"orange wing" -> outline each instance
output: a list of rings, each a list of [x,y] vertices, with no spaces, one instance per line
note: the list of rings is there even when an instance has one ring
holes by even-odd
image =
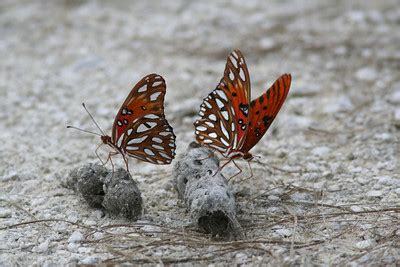
[[[201,118],[195,122],[196,130],[196,138],[199,143],[215,148],[222,152],[232,149],[235,150],[242,145],[246,131],[248,121],[250,96],[250,78],[246,63],[243,56],[239,50],[234,50],[229,56],[225,68],[224,75],[217,87],[204,99],[199,112]]]
[[[160,75],[154,74],[149,74],[136,84],[122,105],[115,118],[112,131],[112,142],[130,156],[153,163],[160,164],[169,164],[174,157],[175,153],[175,136],[171,127],[165,118],[164,111],[164,99],[166,91],[166,86],[165,81]]]
[[[263,94],[258,98],[250,102],[250,112],[248,130],[243,145],[240,149],[241,152],[245,153],[249,151],[260,140],[267,130],[275,118],[286,98],[290,88],[291,82],[291,74],[284,74],[274,82],[274,84]]]

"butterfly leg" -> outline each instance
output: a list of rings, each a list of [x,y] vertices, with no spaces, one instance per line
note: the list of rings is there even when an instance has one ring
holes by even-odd
[[[222,170],[226,165],[232,161],[232,158],[229,159],[229,160],[220,167],[218,169],[214,174],[213,176],[214,176],[218,173],[222,171]]]
[[[128,159],[124,156],[126,155],[123,155],[123,159],[125,163],[127,172],[129,173]]]
[[[241,173],[242,173],[242,167],[241,169],[239,165],[237,165],[237,164],[233,159],[232,161],[236,167],[238,170],[239,168],[239,172],[234,175],[228,179],[228,181],[232,180],[232,179]]]
[[[114,172],[114,164],[111,157],[113,152],[109,152],[108,158],[107,161],[109,160],[112,167],[112,173],[111,180],[113,178]],[[113,155],[115,155],[114,153]]]
[[[250,176],[242,180],[241,182],[245,181],[252,178],[253,176],[253,171],[250,164],[250,160],[247,161],[250,171]]]
[[[103,161],[99,155],[97,151],[98,151],[101,146],[104,144],[102,143],[99,145],[98,146],[95,151],[95,153],[98,158],[102,164],[103,166],[107,163],[103,162]]]

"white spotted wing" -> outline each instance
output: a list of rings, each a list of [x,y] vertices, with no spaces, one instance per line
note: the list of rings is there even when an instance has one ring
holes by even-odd
[[[157,164],[170,164],[175,155],[175,136],[171,127],[165,118],[164,111],[164,98],[166,91],[166,85],[164,79],[159,75],[155,74],[151,74],[146,76],[135,85],[121,107],[114,121],[112,133],[112,142],[123,152],[132,157],[142,160]]]

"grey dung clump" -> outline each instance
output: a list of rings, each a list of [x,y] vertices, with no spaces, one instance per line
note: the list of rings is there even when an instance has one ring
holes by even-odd
[[[135,181],[134,181],[129,173],[125,169],[121,168],[114,172],[114,174],[110,173],[106,178],[104,183],[104,187],[105,193],[104,200],[102,204],[104,208],[110,212],[115,214],[119,214],[129,219],[137,220],[141,214],[142,210],[142,202],[141,193],[138,188]]]
[[[127,171],[121,168],[116,170],[113,172],[101,165],[97,164],[87,164],[70,172],[66,185],[71,188],[80,193],[82,196],[91,207],[98,208],[103,208],[109,213],[121,215],[129,219],[137,220],[141,214],[142,210],[142,201],[141,194],[135,182]]]
[[[219,161],[212,151],[195,143],[191,143],[186,153],[177,162],[174,167],[175,181],[175,186],[178,192],[180,198],[184,200],[193,222],[197,223],[199,228],[212,235],[227,236],[235,236],[239,235],[240,226],[236,218],[236,210],[235,199],[228,186],[225,177],[219,172],[214,176],[219,167]]]
[[[97,164],[88,164],[71,171],[68,178],[67,182],[67,186],[72,189],[80,193],[84,199],[85,199],[89,206],[96,208],[101,208],[105,193],[104,194],[103,186],[105,177],[110,173],[106,168],[101,165]]]

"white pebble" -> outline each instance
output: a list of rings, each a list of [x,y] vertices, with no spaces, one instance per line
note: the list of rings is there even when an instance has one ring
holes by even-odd
[[[312,154],[316,156],[323,157],[327,155],[328,155],[331,150],[330,148],[325,146],[320,146],[322,147],[317,147],[312,150],[311,153]]]
[[[356,180],[359,184],[364,185],[370,182],[370,179],[362,178],[364,177],[359,177],[357,178],[356,179]]]
[[[400,188],[398,188],[394,190],[396,194],[400,195]]]
[[[93,234],[93,238],[96,240],[99,240],[103,238],[104,236],[104,234],[100,232],[97,232]]]
[[[391,94],[388,100],[389,100],[390,103],[395,104],[400,104],[400,88],[399,88]],[[396,85],[400,87],[400,84]]]
[[[358,167],[350,166],[349,169],[350,172],[355,173],[359,173],[363,171],[363,168],[359,166]]]
[[[259,42],[259,45],[261,49],[268,50],[272,49],[276,47],[276,41],[275,43],[274,39],[267,37],[262,38]]]
[[[95,265],[98,261],[98,258],[93,256],[88,256],[90,257],[87,257],[81,260],[80,263],[81,264],[91,265]]]
[[[371,239],[365,239],[367,240],[363,240],[359,242],[355,243],[355,247],[361,250],[362,250],[366,249],[370,247],[376,243],[375,240]]]
[[[394,115],[394,119],[397,124],[399,124],[400,122],[400,108],[399,108],[395,110]]]
[[[280,199],[278,196],[270,195],[268,196],[268,200],[275,201],[279,201]]]
[[[82,241],[84,237],[82,233],[78,231],[74,231],[76,232],[73,232],[71,236],[69,237],[68,242],[71,243],[76,243]]]
[[[372,190],[368,192],[367,191],[367,196],[370,197],[380,197],[384,194],[382,193],[384,192],[376,190]]]
[[[380,176],[382,177],[378,177],[378,182],[379,184],[388,185],[394,185],[399,183],[399,180],[393,179],[392,177],[388,176]]]
[[[36,247],[35,251],[38,253],[42,253],[47,251],[49,246],[49,240],[47,240],[43,242]]]
[[[372,68],[368,67],[366,67],[359,69],[355,74],[355,76],[358,80],[363,81],[371,82],[376,80],[378,76],[378,74],[376,70]]]
[[[354,212],[359,212],[363,211],[362,207],[358,206],[350,206],[350,209]]]
[[[276,233],[282,237],[290,237],[292,235],[292,231],[289,229],[282,228],[280,229],[275,230]]]
[[[335,101],[332,101],[328,103],[324,106],[324,112],[328,113],[347,112],[353,110],[354,106],[351,100],[348,96],[342,95],[343,96],[338,96]]]
[[[12,213],[11,212],[10,210],[2,208],[0,208],[0,218],[10,218]]]
[[[386,141],[390,141],[392,139],[392,135],[389,133],[378,133],[374,135],[374,138],[378,140]]]
[[[73,243],[69,243],[67,249],[69,250],[67,251],[73,252],[77,252],[78,248],[79,248],[79,244]]]

